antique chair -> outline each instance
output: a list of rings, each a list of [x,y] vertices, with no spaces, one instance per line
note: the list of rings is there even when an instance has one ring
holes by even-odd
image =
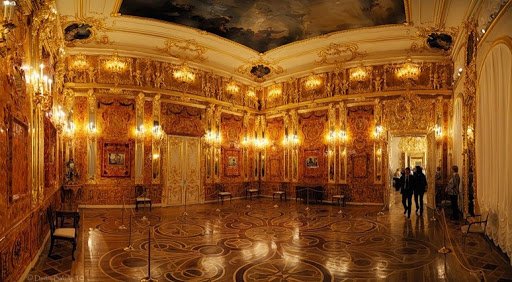
[[[345,200],[346,198],[344,194],[344,187],[347,185],[340,184],[338,186],[337,184],[338,192],[338,193],[332,196],[332,204],[336,198],[338,204],[341,205],[341,203],[344,207],[346,205]]]
[[[149,196],[148,189],[145,187],[141,185],[137,185],[135,186],[136,200],[136,210],[138,210],[138,206],[140,203],[144,205],[145,207],[146,203],[149,203],[150,210],[151,212],[152,206],[152,201],[150,197]]]
[[[282,182],[279,187],[278,190],[273,192],[273,201],[275,196],[275,195],[279,195],[280,199],[281,202],[283,198],[283,195],[286,202],[287,200],[287,193],[288,183],[286,182]]]
[[[224,191],[224,188],[222,184],[218,183],[214,185],[217,192],[217,198],[218,202],[221,201],[223,205],[224,199],[224,198],[229,196],[230,200],[231,203],[232,201],[232,194],[229,192]]]
[[[480,215],[468,216],[466,219],[466,224],[462,226],[461,225],[461,229],[463,240],[463,247],[465,244],[465,240],[469,233],[474,233],[481,234],[485,236],[485,233],[489,214],[488,213],[484,215]]]
[[[259,197],[260,190],[257,188],[252,188],[250,184],[250,182],[246,182],[244,186],[245,186],[245,195],[247,200],[248,195],[252,201],[252,195],[255,194]]]
[[[50,226],[51,242],[50,248],[48,256],[50,257],[52,253],[54,245],[56,240],[62,240],[67,241],[72,243],[72,260],[75,260],[74,253],[76,249],[77,241],[77,232],[76,228],[77,228],[76,220],[74,220],[74,224],[73,228],[57,228],[56,225],[54,213],[53,208],[52,210],[51,206],[47,208],[47,218]]]

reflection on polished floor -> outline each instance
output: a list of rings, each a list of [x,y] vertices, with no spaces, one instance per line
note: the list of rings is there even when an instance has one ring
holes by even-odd
[[[138,212],[126,210],[123,221],[121,209],[82,209],[83,218],[77,260],[71,265],[69,246],[61,242],[50,259],[44,252],[26,280],[47,279],[98,281],[138,281],[147,275],[148,229],[151,237],[151,276],[161,281],[336,281],[347,279],[402,281],[477,281],[482,274],[489,281],[512,278],[512,267],[501,254],[478,236],[470,236],[463,248],[457,225],[448,221],[448,233],[446,246],[455,251],[446,255],[438,254],[444,239],[442,218],[438,215],[436,222],[430,219],[434,216],[431,211],[421,217],[413,215],[411,220],[405,220],[399,208],[392,208],[391,212],[379,213],[380,208],[375,206],[347,206],[339,214],[339,207],[332,205],[310,205],[308,210],[303,204],[294,201],[282,202],[260,199],[256,201],[234,201],[223,205],[209,204],[185,207],[156,208],[150,213],[148,209],[142,209]],[[132,241],[133,251],[124,251],[129,244],[130,213],[132,216]],[[118,229],[124,223],[128,229]]]

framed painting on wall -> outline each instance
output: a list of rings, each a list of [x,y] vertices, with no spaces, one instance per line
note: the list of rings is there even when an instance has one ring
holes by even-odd
[[[240,176],[240,155],[241,151],[239,149],[233,148],[231,149],[225,149],[223,150],[224,154],[224,174],[227,176]]]
[[[303,157],[301,157],[303,162],[302,167],[303,165],[304,176],[307,177],[321,177],[324,170],[320,168],[323,167],[323,161],[321,157],[322,153],[322,150],[318,149],[314,149],[312,150],[304,150],[302,154]]]
[[[132,142],[104,141],[102,143],[102,166],[101,177],[112,177],[129,178],[131,175],[131,164]]]

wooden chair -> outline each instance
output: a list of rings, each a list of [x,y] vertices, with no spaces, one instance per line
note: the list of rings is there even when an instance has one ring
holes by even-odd
[[[486,228],[489,214],[484,215],[479,215],[469,216],[465,219],[467,224],[461,226],[461,230],[463,239],[463,247],[465,244],[465,240],[469,233],[474,233],[481,234],[485,235]]]
[[[255,194],[259,197],[260,190],[257,188],[252,188],[250,184],[250,182],[246,182],[245,187],[245,195],[247,200],[248,195],[251,200],[252,200],[252,195]]]
[[[50,207],[48,207],[47,212],[47,218],[50,226],[51,242],[50,248],[48,256],[50,257],[52,253],[54,245],[56,240],[60,240],[67,241],[72,243],[72,260],[75,261],[74,253],[76,249],[77,241],[77,224],[75,219],[73,228],[56,228],[56,220],[53,209]]]
[[[341,184],[339,185],[337,185],[339,190],[338,192],[339,193],[332,196],[332,203],[334,203],[334,200],[337,200],[337,202],[340,206],[340,201],[344,207],[346,205],[345,201],[346,197],[344,194],[344,186],[346,185]]]
[[[278,190],[273,192],[273,201],[275,196],[275,195],[279,195],[280,199],[281,202],[283,197],[283,195],[286,202],[287,200],[287,193],[288,183],[286,182],[284,182],[280,185]]]
[[[138,205],[141,204],[146,205],[146,203],[149,203],[150,210],[151,212],[152,206],[152,201],[150,197],[149,196],[148,189],[141,185],[137,185],[136,187],[135,185],[136,203],[136,210],[138,210]]]
[[[224,198],[229,196],[230,200],[231,203],[232,201],[232,194],[229,192],[224,191],[224,187],[222,184],[217,183],[215,186],[217,193],[217,198],[218,202],[221,201],[223,205],[224,199]]]

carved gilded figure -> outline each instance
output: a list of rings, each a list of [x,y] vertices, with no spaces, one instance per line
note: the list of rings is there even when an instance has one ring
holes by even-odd
[[[140,70],[136,70],[135,75],[134,73],[135,79],[136,86],[142,86],[142,74]]]
[[[166,87],[164,80],[164,78],[163,73],[157,72],[156,73],[154,79],[154,84],[155,88],[159,88]]]
[[[144,74],[146,85],[150,86],[152,81],[152,71],[149,65],[149,63],[146,68],[145,75]]]
[[[378,92],[382,91],[382,78],[378,75],[377,75],[374,81],[375,91]]]
[[[441,87],[439,79],[439,76],[437,72],[435,72],[433,78],[433,89],[440,89]]]
[[[341,94],[344,95],[348,94],[349,84],[348,80],[343,80],[342,83],[341,90]]]
[[[95,83],[96,81],[96,77],[95,79],[96,72],[95,68],[91,66],[91,67],[88,68],[87,72],[90,84],[91,83]]]

